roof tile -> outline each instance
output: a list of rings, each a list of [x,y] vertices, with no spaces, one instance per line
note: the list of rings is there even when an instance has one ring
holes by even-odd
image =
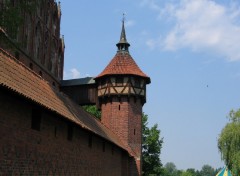
[[[144,73],[142,71],[138,66],[131,56],[128,52],[117,52],[117,53],[107,66],[95,79],[97,79],[104,76],[111,75],[134,75],[142,77],[147,79],[149,82],[150,84],[150,77],[149,77]]]
[[[107,128],[98,120],[96,119],[71,100],[64,94],[56,90],[46,81],[34,72],[0,48],[0,86],[4,87],[19,94],[32,101],[54,112],[71,121],[79,126],[96,134],[114,143],[125,150],[128,150],[121,142],[117,136]]]

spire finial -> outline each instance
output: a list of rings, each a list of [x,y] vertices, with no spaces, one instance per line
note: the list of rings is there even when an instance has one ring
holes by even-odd
[[[125,13],[123,13],[123,17],[122,21],[124,24],[125,20]]]
[[[127,41],[126,36],[124,22],[125,24],[125,13],[123,13],[122,25],[122,29],[120,37],[120,41],[116,44],[118,48],[118,51],[127,51],[128,53],[128,48],[130,45]]]

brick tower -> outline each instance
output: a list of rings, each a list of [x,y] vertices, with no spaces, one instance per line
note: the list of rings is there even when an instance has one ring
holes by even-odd
[[[146,84],[150,84],[150,79],[147,75],[142,72],[133,59],[130,54],[128,49],[130,45],[127,41],[126,37],[124,23],[124,19],[122,22],[122,29],[121,33],[120,40],[116,45],[118,49],[117,53],[107,66],[95,79],[97,83],[98,89],[98,94],[99,106],[101,109],[102,115],[101,120],[104,125],[110,129],[116,134],[118,135],[124,145],[128,148],[129,152],[134,158],[132,161],[129,161],[129,175],[141,175],[141,161],[142,129],[142,107],[146,101]]]

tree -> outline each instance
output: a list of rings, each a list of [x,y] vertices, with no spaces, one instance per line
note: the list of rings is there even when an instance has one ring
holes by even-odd
[[[222,168],[215,169],[209,165],[203,165],[202,169],[200,171],[193,168],[189,168],[185,170],[178,170],[175,165],[175,164],[171,162],[167,162],[164,167],[164,171],[163,176],[216,176],[216,175],[221,169]]]
[[[209,165],[204,165],[202,168],[200,174],[201,172],[201,176],[215,176],[217,174],[215,169],[213,168]]]
[[[233,175],[236,176],[240,175],[240,109],[236,110],[238,111],[231,110],[228,117],[230,121],[222,130],[218,140],[218,146],[219,150],[221,153],[222,158],[229,169],[231,170]]]
[[[192,176],[198,176],[198,171],[194,170],[196,169],[190,168],[185,171],[190,174]],[[209,174],[209,176],[210,176],[210,175]]]
[[[190,171],[183,171],[180,176],[194,176],[192,172]]]
[[[147,127],[148,123],[147,121],[148,119],[148,115],[144,114],[142,116],[142,129],[143,135],[142,154],[142,160],[143,160],[142,164],[142,168],[143,176],[150,176],[150,175],[154,176],[156,175],[157,176],[161,174],[163,172],[162,165],[160,158],[161,148],[162,148],[163,138],[160,138],[160,130],[158,129],[158,125],[156,124],[152,127],[151,128]]]
[[[98,119],[101,119],[101,111],[98,110],[96,106],[97,105],[84,105],[86,106],[82,106],[84,110],[88,112],[94,116]]]
[[[162,175],[167,176],[179,176],[180,174],[176,167],[176,166],[173,162],[169,162],[165,164],[164,169],[164,174]]]

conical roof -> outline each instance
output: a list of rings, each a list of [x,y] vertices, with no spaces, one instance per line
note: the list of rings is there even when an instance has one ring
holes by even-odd
[[[147,79],[147,83],[150,83],[150,77],[149,77],[144,73],[142,71],[138,66],[131,56],[128,52],[117,52],[117,53],[107,66],[96,78],[97,79],[104,76],[111,75],[133,75],[142,77]]]
[[[127,42],[124,24],[124,19],[122,22],[122,28],[120,37],[120,41],[116,44],[118,48],[118,50],[115,56],[114,57],[107,66],[95,79],[109,75],[133,75],[142,77],[146,79],[148,84],[149,82],[150,84],[150,77],[149,77],[144,73],[142,71],[138,66],[134,60],[129,53],[128,48],[131,45]]]

